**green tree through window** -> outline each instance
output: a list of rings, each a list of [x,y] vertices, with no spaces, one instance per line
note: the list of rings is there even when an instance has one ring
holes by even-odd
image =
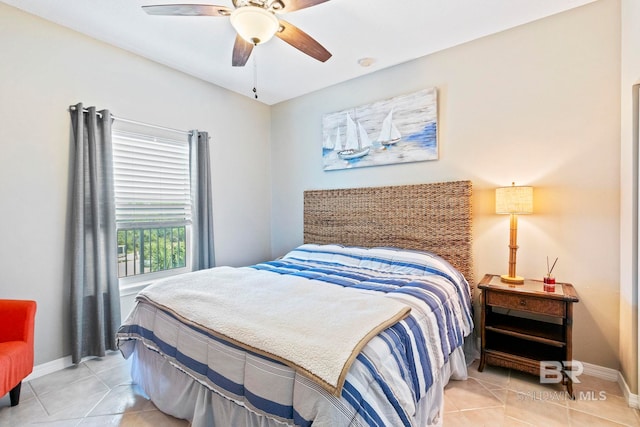
[[[117,231],[118,245],[118,276],[122,277],[186,267],[186,231],[185,226],[173,227],[138,229],[121,229]]]

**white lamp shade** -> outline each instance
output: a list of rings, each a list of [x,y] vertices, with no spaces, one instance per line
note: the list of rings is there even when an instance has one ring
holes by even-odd
[[[230,16],[230,22],[239,35],[247,41],[255,45],[263,43],[271,39],[279,27],[279,23],[274,14],[262,8],[254,6],[245,6],[234,10]]]
[[[496,189],[496,214],[529,214],[533,213],[533,187],[527,186],[512,186],[510,187],[501,187]]]

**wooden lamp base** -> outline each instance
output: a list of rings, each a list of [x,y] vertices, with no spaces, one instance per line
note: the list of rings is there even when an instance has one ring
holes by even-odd
[[[512,284],[524,284],[524,278],[520,276],[513,276],[513,277],[509,275],[501,275],[501,281],[505,283]]]
[[[516,275],[516,255],[518,247],[517,242],[517,214],[510,214],[510,224],[509,265],[508,274],[500,275],[502,283],[507,283],[511,285],[520,285],[524,284],[524,278],[520,276]]]

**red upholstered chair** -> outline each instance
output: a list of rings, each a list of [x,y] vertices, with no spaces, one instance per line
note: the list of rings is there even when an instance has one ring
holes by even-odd
[[[11,406],[18,406],[22,381],[32,372],[34,361],[34,326],[36,307],[36,301],[20,300],[10,300],[0,299],[0,397],[10,393]]]

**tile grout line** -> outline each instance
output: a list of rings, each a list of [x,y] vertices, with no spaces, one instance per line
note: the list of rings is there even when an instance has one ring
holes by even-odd
[[[534,425],[520,419],[510,416],[505,413],[505,418],[507,418],[513,421],[515,421],[519,423],[526,424],[527,426],[531,426],[533,427]]]
[[[82,362],[77,365],[79,366],[82,365],[89,370],[89,375],[78,378],[72,381],[65,384],[65,386],[75,384],[81,381],[89,379],[93,377],[95,379],[104,386],[107,390],[103,395],[101,399],[85,413],[82,417],[78,418],[71,418],[64,420],[57,420],[62,421],[79,420],[76,426],[86,418],[90,413],[98,404],[104,400],[111,390],[111,388],[101,379],[96,375],[92,369],[83,362]],[[49,418],[55,415],[51,413],[42,402],[38,394],[33,386],[29,384],[36,399]],[[55,389],[41,394],[44,396],[51,393],[55,392]]]
[[[85,376],[77,378],[74,380],[65,384],[66,385],[71,385],[84,380],[91,377],[91,376],[95,376],[90,368],[84,364],[84,362],[79,363],[75,368],[69,367],[64,369],[78,369],[78,366],[83,365],[89,370],[89,374]],[[38,395],[39,394],[36,390],[31,384],[31,380],[29,383],[34,394],[34,395]],[[52,390],[44,393],[41,394],[44,395],[54,392],[56,390]],[[58,371],[58,372],[62,372],[65,370],[60,370],[62,371]]]
[[[571,422],[571,411],[573,411],[581,413],[586,415],[590,417],[592,417],[618,425],[623,426],[628,426],[630,425],[614,420],[591,413],[581,410],[577,409],[568,407],[569,413],[569,419]]]
[[[26,384],[28,384],[31,390],[35,400],[36,400],[47,416],[49,417],[52,415],[47,409],[41,401],[38,395],[35,390],[29,382]]]
[[[105,381],[103,381],[91,367],[85,364],[85,365],[96,379],[105,386],[108,390],[98,402],[90,408],[84,416],[83,419],[90,417],[91,412],[95,409],[96,409],[99,404],[103,402],[106,398],[113,390],[113,388],[108,385]]]

